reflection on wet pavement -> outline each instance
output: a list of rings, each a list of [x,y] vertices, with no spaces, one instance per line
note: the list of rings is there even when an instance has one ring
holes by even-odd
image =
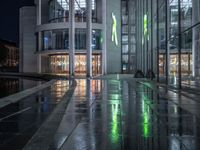
[[[42,83],[45,81],[36,80],[22,79],[24,78],[10,77],[11,78],[5,77],[1,77],[0,75],[0,98],[8,96],[21,91],[31,88],[35,86],[37,86],[38,83]]]
[[[38,92],[16,103],[12,104],[9,105],[1,109],[0,110],[0,149],[3,150],[19,150],[23,148],[24,146],[37,130],[53,110],[60,101],[63,96],[69,88],[69,82],[67,81],[56,81],[53,85],[48,88]]]
[[[139,83],[134,80],[127,81],[111,80],[93,80],[79,79],[73,96],[70,102],[55,136],[54,141],[51,146],[51,149],[76,150],[139,150],[200,150],[200,128],[199,111],[198,109],[200,104],[196,101],[191,102],[188,98],[180,95],[172,91],[168,91],[163,88],[157,87],[149,83],[145,82],[143,84]]]

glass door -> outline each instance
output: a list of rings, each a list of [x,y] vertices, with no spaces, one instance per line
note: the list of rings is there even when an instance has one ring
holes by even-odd
[[[86,62],[87,64],[86,59],[86,55],[84,54],[78,54],[76,55],[75,56],[75,75],[86,75]]]

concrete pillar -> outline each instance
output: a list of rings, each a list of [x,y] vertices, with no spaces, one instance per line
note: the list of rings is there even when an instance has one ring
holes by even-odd
[[[37,0],[37,8],[36,6],[37,10],[36,12],[37,18],[37,24],[38,26],[41,25],[42,21],[42,14],[41,16],[42,8],[41,10],[42,5],[41,0]],[[42,69],[40,68],[42,68],[41,64],[42,66],[41,61],[41,54],[37,54],[37,71],[38,73],[42,73]],[[41,43],[42,39],[42,33],[40,32],[38,32],[38,38],[35,39],[38,40],[37,44],[38,42],[37,48],[38,46],[38,52],[42,50],[42,41]]]
[[[37,25],[41,25],[41,7],[42,3],[41,5],[41,0],[37,0]]]
[[[41,70],[42,65],[41,67],[41,60],[42,62],[41,58],[41,54],[38,54],[37,59],[38,66],[37,71],[38,69],[38,73],[42,73],[42,68]]]
[[[87,77],[91,77],[92,75],[92,0],[86,0],[87,2],[87,24],[86,22],[87,30],[87,39],[86,37],[87,41]]]
[[[200,52],[199,45],[200,41],[198,40],[200,40],[200,36],[198,31],[198,27],[194,27],[193,29],[192,40],[192,59],[193,63],[192,70],[192,75],[195,76],[195,77],[200,75],[200,69],[198,65],[199,60],[200,56],[198,56]],[[193,8],[192,13],[193,11],[192,16],[192,23],[195,24],[200,20],[199,17],[200,13],[199,8],[200,8],[200,4],[199,0],[192,0],[192,10]]]
[[[41,25],[41,6],[42,8],[41,0],[37,0],[37,8],[36,6],[37,10],[36,14],[37,16],[37,24],[38,26]],[[42,73],[41,66],[42,68],[41,63],[41,54],[37,54],[37,71],[38,73]],[[37,48],[38,46],[38,51],[39,53],[42,49],[42,33],[40,32],[38,32],[38,38],[35,39],[38,40],[38,45]]]
[[[106,5],[107,0],[102,0],[102,20],[103,28],[102,32],[103,31],[102,35],[103,39],[102,52],[102,74],[107,74],[107,37],[106,35],[107,31],[106,27],[107,29],[107,23],[106,18],[107,20],[106,11],[107,13],[106,8],[107,3]]]
[[[70,18],[69,20],[70,24],[69,37],[70,35],[69,40],[69,48],[70,46],[69,53],[69,70],[70,76],[72,76],[73,77],[75,73],[74,65],[75,63],[74,64],[75,60],[75,16],[73,15],[75,15],[74,11],[75,13],[74,2],[75,4],[74,0],[70,0],[69,3],[69,16],[70,14],[69,18]]]

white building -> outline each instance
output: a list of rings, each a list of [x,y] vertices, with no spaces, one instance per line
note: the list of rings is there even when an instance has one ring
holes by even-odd
[[[117,73],[121,73],[121,13],[121,0],[47,0],[35,0],[35,6],[26,6],[20,9],[20,72],[54,73],[59,74],[82,75],[92,76],[100,74]],[[112,38],[113,28],[116,28],[116,32],[114,40]],[[115,16],[116,20],[112,18],[112,14]],[[116,21],[116,26],[113,24]]]

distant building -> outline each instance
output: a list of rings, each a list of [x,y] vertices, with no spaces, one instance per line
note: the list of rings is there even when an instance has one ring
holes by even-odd
[[[5,62],[4,62],[0,65],[2,65],[2,67],[9,69],[9,70],[13,68],[14,69],[16,70],[18,68],[19,64],[19,48],[18,48],[16,43],[15,42],[11,42],[6,40],[0,39],[0,44],[4,45],[8,50],[8,52]]]

